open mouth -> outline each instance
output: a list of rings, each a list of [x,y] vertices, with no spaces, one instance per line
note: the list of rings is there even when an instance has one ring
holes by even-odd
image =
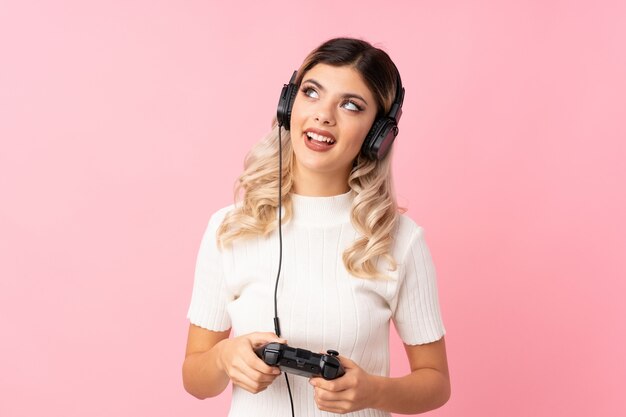
[[[331,145],[335,143],[335,140],[331,138],[312,132],[306,132],[306,135],[309,141],[314,141],[326,144]]]

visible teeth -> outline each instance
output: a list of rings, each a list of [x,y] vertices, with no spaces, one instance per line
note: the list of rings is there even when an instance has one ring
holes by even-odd
[[[324,142],[331,144],[333,144],[334,140],[328,137],[323,136],[313,132],[306,132],[307,137],[313,140]]]

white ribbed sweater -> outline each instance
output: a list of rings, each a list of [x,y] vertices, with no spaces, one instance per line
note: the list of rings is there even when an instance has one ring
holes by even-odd
[[[332,349],[353,360],[368,373],[389,376],[389,351],[388,347],[389,319],[393,320],[401,339],[407,344],[422,344],[439,340],[445,333],[440,314],[434,265],[423,237],[423,229],[402,214],[394,241],[392,254],[398,263],[397,271],[390,271],[391,280],[369,280],[353,277],[346,270],[342,261],[342,252],[358,236],[349,219],[353,193],[332,197],[309,197],[292,195],[294,218],[283,227],[283,264],[278,290],[278,310],[283,338],[287,339],[290,346],[321,352]],[[278,259],[278,234],[235,241],[233,245],[221,251],[216,247],[216,231],[231,206],[218,211],[211,217],[199,250],[192,296],[188,316],[191,323],[210,330],[221,331],[232,327],[234,336],[255,332],[273,332],[273,298]],[[229,417],[291,417],[291,411],[284,377],[280,377],[266,390],[256,395],[234,386]],[[296,417],[331,416],[336,414],[320,411],[315,405],[312,388],[307,378],[290,375]],[[354,417],[382,417],[390,414],[379,410],[367,409],[347,415]]]

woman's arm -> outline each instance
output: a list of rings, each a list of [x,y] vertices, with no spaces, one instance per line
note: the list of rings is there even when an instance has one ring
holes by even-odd
[[[366,408],[373,408],[401,414],[415,414],[425,412],[439,407],[446,403],[450,395],[450,386],[444,338],[436,342],[420,345],[404,345],[411,368],[411,373],[403,377],[397,378],[382,377],[368,374],[351,361],[340,356],[340,359],[346,370],[346,374],[336,380],[328,381],[318,378],[312,378],[311,383],[315,388],[315,401],[321,410],[339,413],[351,412]]]
[[[444,337],[436,342],[420,345],[404,345],[412,372],[404,377],[396,378],[388,378],[373,376],[377,390],[372,407],[399,414],[414,414],[421,413],[441,407],[448,401],[451,392]]]
[[[224,391],[230,381],[252,393],[257,393],[266,389],[280,373],[278,368],[268,366],[254,354],[254,348],[270,342],[286,343],[285,339],[279,339],[275,334],[257,332],[229,339],[230,330],[220,332],[210,331],[195,325],[191,324],[189,330],[185,360],[183,364],[183,383],[186,391],[195,397],[201,399],[213,397]]]
[[[220,332],[210,331],[190,323],[185,358],[182,369],[183,373],[183,382],[185,390],[196,398],[203,399],[216,396],[225,390],[228,384],[229,378],[225,371],[220,367],[219,362],[220,351],[223,347],[223,342],[228,339],[231,329]]]

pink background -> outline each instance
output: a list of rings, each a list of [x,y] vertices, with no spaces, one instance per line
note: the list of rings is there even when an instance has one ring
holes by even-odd
[[[453,387],[452,400],[432,416],[625,416],[626,268],[626,47],[626,4],[622,1],[411,1],[382,3],[378,1],[257,2],[26,0],[0,3],[0,416],[225,416],[231,394],[200,402],[183,391],[181,376],[187,326],[186,316],[199,240],[210,213],[232,201],[232,187],[247,149],[268,130],[280,89],[310,49],[332,36],[360,36],[386,49],[400,67],[407,93],[395,161],[398,195],[414,219],[423,226],[437,266]],[[408,371],[403,349],[394,335],[394,375]]]

